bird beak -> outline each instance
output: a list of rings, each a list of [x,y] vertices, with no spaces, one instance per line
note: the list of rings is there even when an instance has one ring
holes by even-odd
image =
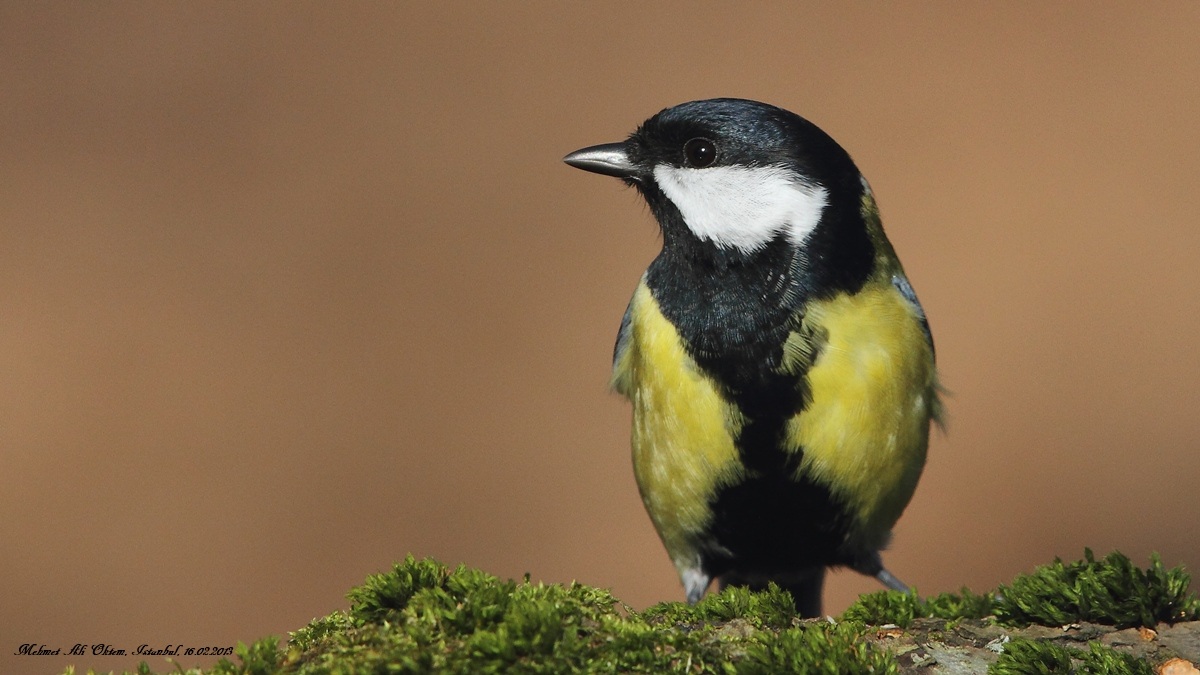
[[[600,174],[623,178],[632,176],[636,172],[636,168],[629,158],[626,148],[626,144],[622,142],[605,144],[588,147],[572,152],[563,158],[564,162],[573,167]]]

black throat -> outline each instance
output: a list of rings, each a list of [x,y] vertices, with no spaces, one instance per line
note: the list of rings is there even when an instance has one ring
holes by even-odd
[[[664,239],[662,251],[647,270],[646,281],[665,317],[676,327],[690,355],[736,397],[763,386],[778,375],[784,342],[791,331],[798,330],[804,306],[811,300],[831,297],[840,292],[857,293],[872,271],[875,251],[858,212],[857,199],[830,202],[802,249],[791,243],[782,231],[756,251],[745,251],[699,239],[687,226],[678,208],[651,182],[638,185],[660,225]]]

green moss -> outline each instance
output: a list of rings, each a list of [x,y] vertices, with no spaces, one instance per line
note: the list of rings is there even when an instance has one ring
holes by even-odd
[[[1004,645],[1004,650],[997,661],[988,668],[989,675],[1067,675],[1072,674],[1071,654],[1069,650],[1054,643],[1020,639],[1012,641]]]
[[[1054,626],[1085,620],[1121,626],[1190,619],[1200,614],[1200,602],[1187,593],[1188,577],[1180,568],[1165,571],[1156,556],[1148,570],[1139,570],[1125,557],[1115,553],[1098,562],[1088,550],[1082,562],[1054,562],[1016,580],[996,594],[949,593],[923,600],[910,593],[884,592],[868,594],[848,609],[840,622],[802,621],[795,616],[791,595],[773,585],[761,593],[735,587],[708,596],[694,606],[673,602],[658,604],[639,614],[622,605],[607,591],[577,584],[553,585],[501,579],[463,566],[453,569],[435,561],[407,558],[387,572],[370,576],[348,594],[350,608],[315,620],[293,633],[285,651],[274,636],[236,647],[234,659],[223,659],[206,672],[210,675],[385,673],[677,673],[726,675],[785,672],[818,673],[896,673],[899,666],[894,656],[878,645],[877,633],[866,626],[888,624],[908,626],[921,616],[946,619],[949,632],[957,622],[991,616],[1014,624],[1039,622]],[[1104,673],[1140,675],[1150,672],[1146,663],[1095,643],[1086,651],[1019,639],[1011,641],[990,672],[1000,673]],[[142,663],[136,673],[152,675],[149,665]],[[172,672],[203,675],[200,669]],[[926,631],[925,639],[941,639]]]
[[[609,592],[576,584],[567,586],[509,582],[463,566],[453,570],[432,561],[409,558],[386,574],[374,575],[350,593],[351,609],[317,620],[293,634],[282,672],[313,674],[350,672],[529,673],[593,672],[708,673],[727,675],[743,672],[885,673],[894,666],[889,654],[862,641],[862,624],[814,622],[798,626],[791,595],[773,586],[761,593],[733,587],[710,595],[695,606],[664,602],[638,614],[621,607]]]
[[[1000,658],[988,668],[988,675],[1154,675],[1154,670],[1148,663],[1099,643],[1090,643],[1087,651],[1066,647],[1049,642],[1042,642],[1025,639],[1019,639],[1006,644]]]
[[[927,616],[951,620],[964,619],[981,619],[994,614],[995,594],[991,593],[977,594],[964,587],[957,593],[943,593],[925,600],[924,605]]]
[[[992,614],[994,604],[993,595],[978,595],[964,588],[958,593],[944,593],[934,597],[922,600],[914,592],[882,591],[863,595],[842,614],[843,620],[851,620],[873,625],[893,624],[903,628],[909,627],[915,618],[941,618],[951,620],[984,618]]]
[[[900,627],[909,627],[914,618],[925,616],[922,602],[914,592],[880,591],[863,595],[842,614],[842,619],[872,625],[882,625],[893,624]]]
[[[899,673],[899,666],[892,654],[863,639],[865,630],[862,624],[851,622],[832,624],[825,622],[814,622],[783,630],[774,638],[752,642],[736,670],[739,674],[754,675],[769,675],[779,673],[797,673],[835,675],[886,674]]]
[[[946,593],[923,600],[912,593],[882,591],[861,596],[843,615],[843,619],[878,625],[889,623],[908,628],[915,618],[927,617],[948,619],[996,617],[1001,624],[1018,626],[1034,624],[1056,626],[1079,622],[1091,622],[1120,627],[1153,626],[1160,622],[1172,623],[1200,619],[1200,600],[1188,592],[1190,578],[1181,566],[1166,571],[1158,555],[1152,555],[1150,567],[1142,571],[1128,557],[1115,551],[1098,561],[1090,549],[1082,560],[1065,564],[1061,559],[1036,569],[1033,573],[1019,576],[1008,586],[1002,586],[996,593],[976,594],[964,588],[958,593]]]
[[[1012,625],[1061,625],[1085,621],[1124,627],[1153,626],[1161,621],[1171,623],[1200,618],[1200,602],[1187,591],[1191,580],[1181,566],[1165,571],[1158,555],[1151,555],[1151,566],[1145,570],[1138,569],[1128,557],[1114,551],[1101,560],[1096,560],[1091,550],[1087,548],[1084,560],[1068,563],[1056,558],[1054,563],[1040,567],[1031,574],[1017,577],[1010,586],[1002,586],[998,592],[1001,597],[996,603],[995,614],[1001,622]]]
[[[361,622],[374,621],[387,618],[389,614],[403,610],[415,594],[420,590],[444,588],[452,574],[447,566],[430,559],[417,560],[410,554],[403,563],[396,563],[389,573],[369,575],[363,585],[351,590],[347,596],[351,603],[350,617]]]
[[[673,602],[661,603],[651,607],[641,614],[642,618],[650,622],[685,625],[729,621],[738,618],[749,622],[756,628],[782,628],[791,625],[796,616],[794,602],[790,593],[771,583],[765,591],[756,592],[740,587],[729,587],[717,593],[708,594],[695,605]]]
[[[1154,675],[1154,669],[1146,661],[1138,659],[1129,654],[1119,652],[1108,646],[1094,642],[1089,644],[1088,652],[1083,652],[1078,655],[1082,663],[1078,672],[1084,675]]]

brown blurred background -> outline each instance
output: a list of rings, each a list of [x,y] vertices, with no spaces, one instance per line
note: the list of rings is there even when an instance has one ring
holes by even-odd
[[[762,99],[804,114],[844,143],[875,187],[885,221],[932,321],[950,412],[949,433],[935,437],[923,483],[897,531],[888,566],[923,592],[991,587],[1052,558],[1119,548],[1144,564],[1151,550],[1200,572],[1198,481],[1200,174],[1200,3],[970,6],[952,2],[915,4],[679,4],[5,3],[0,18],[0,672],[57,672],[66,664],[131,669],[138,658],[14,657],[20,643],[219,646],[295,629],[345,604],[346,590],[410,552],[511,577],[607,586],[636,609],[683,594],[637,497],[628,456],[628,406],[605,390],[612,342],[629,293],[659,245],[654,224],[633,190],[560,164],[566,151],[621,138],[652,112],[681,101],[723,95]],[[829,584],[827,611],[837,612],[874,582],[841,572]]]

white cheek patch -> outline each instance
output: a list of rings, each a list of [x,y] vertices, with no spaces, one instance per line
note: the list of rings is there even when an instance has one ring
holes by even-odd
[[[802,244],[816,227],[828,202],[826,188],[799,181],[793,172],[782,166],[727,166],[698,169],[659,165],[654,168],[654,176],[660,188],[680,211],[688,227],[698,238],[711,241],[721,247],[733,247],[749,252],[761,248],[779,233],[784,231],[793,244]]]

